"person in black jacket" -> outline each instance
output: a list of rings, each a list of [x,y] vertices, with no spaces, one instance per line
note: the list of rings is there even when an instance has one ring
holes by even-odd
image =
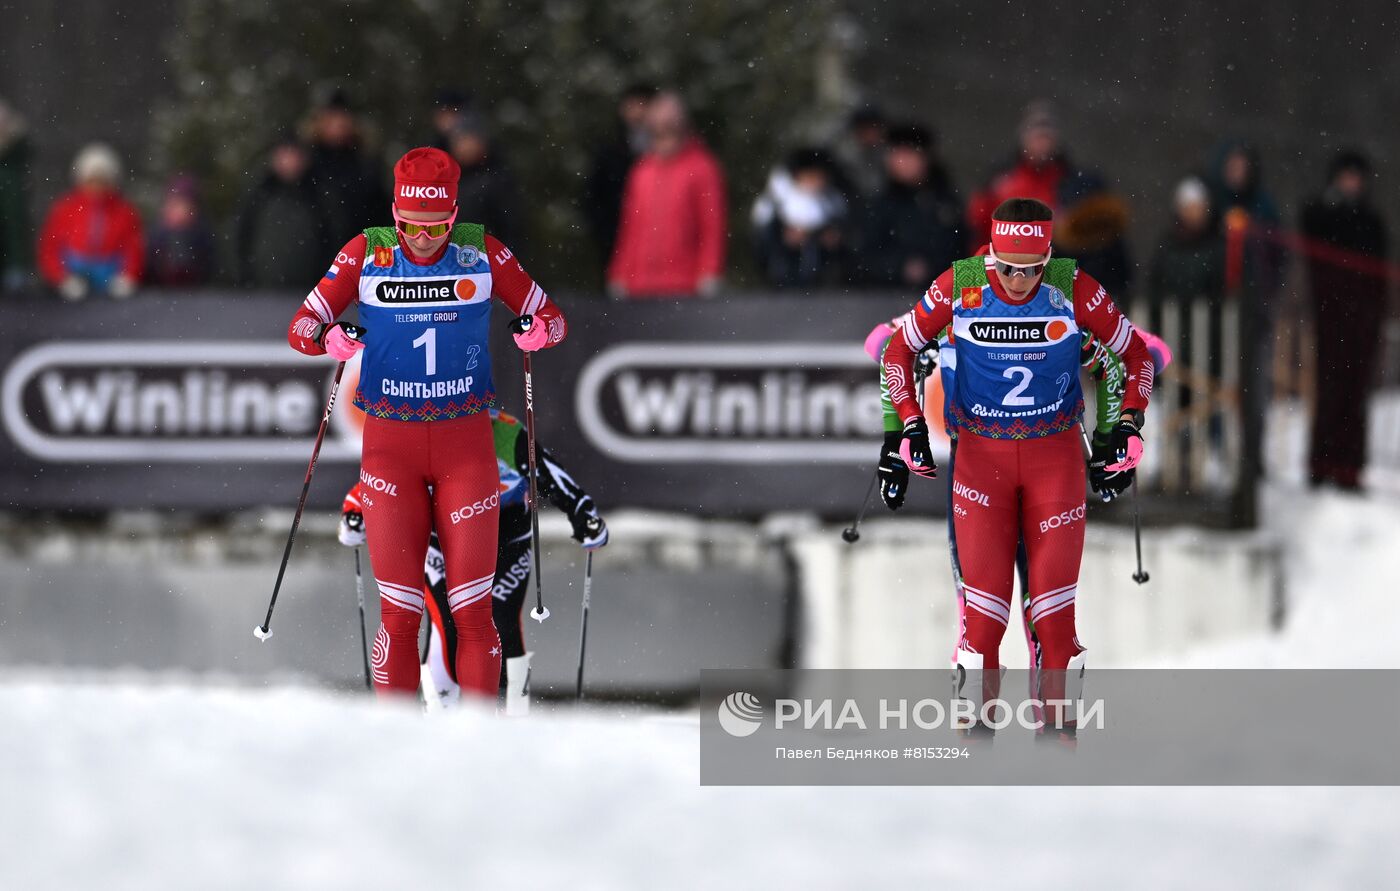
[[[966,237],[962,230],[962,208],[947,172],[934,155],[934,139],[929,130],[919,125],[899,125],[888,129],[885,163],[887,185],[866,211],[856,256],[857,281],[868,284],[923,289],[943,270],[963,256]]]
[[[20,290],[32,279],[34,231],[31,224],[29,199],[30,145],[26,121],[0,96],[0,293]]]
[[[1193,350],[1191,316],[1193,305],[1205,305],[1208,309],[1210,374],[1220,376],[1220,328],[1224,304],[1226,248],[1218,217],[1212,207],[1209,188],[1202,179],[1191,175],[1179,183],[1174,194],[1172,225],[1161,234],[1150,264],[1146,289],[1149,305],[1148,316],[1138,320],[1158,332],[1171,332],[1178,355],[1189,360]],[[1176,306],[1176,317],[1169,323],[1165,316],[1169,302]]]
[[[1317,396],[1310,450],[1309,471],[1312,484],[1331,483],[1345,490],[1359,489],[1367,438],[1367,405],[1379,352],[1382,323],[1386,313],[1386,283],[1387,229],[1370,199],[1371,164],[1360,152],[1343,151],[1331,163],[1326,190],[1305,205],[1300,222],[1306,240],[1306,260],[1317,342]]]
[[[331,92],[318,106],[311,117],[310,178],[323,197],[330,231],[334,239],[347,239],[363,226],[365,219],[380,219],[391,200],[363,147],[361,125],[344,91],[338,89]]]
[[[237,218],[237,262],[235,267],[238,285],[250,288],[299,288],[325,271],[326,256],[335,250],[324,206],[308,173],[309,157],[306,146],[289,132],[270,148],[266,175],[245,200]]]
[[[516,250],[524,250],[526,224],[520,190],[510,170],[498,156],[485,123],[478,115],[468,113],[462,115],[448,135],[449,152],[461,168],[458,196],[459,218],[486,225],[488,231]]]
[[[825,150],[813,148],[802,148],[791,152],[785,163],[771,171],[767,185],[754,204],[751,215],[756,260],[768,283],[776,288],[831,286],[840,283],[845,252],[844,229],[847,211],[846,200],[837,187],[835,162]]]

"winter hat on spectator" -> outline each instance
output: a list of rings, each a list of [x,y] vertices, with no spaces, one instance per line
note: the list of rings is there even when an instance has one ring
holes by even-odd
[[[878,107],[872,104],[864,104],[851,111],[847,123],[849,129],[856,130],[864,127],[883,126],[887,123],[885,117]]]
[[[1364,176],[1369,176],[1372,171],[1371,163],[1367,157],[1359,151],[1354,149],[1344,149],[1333,158],[1328,169],[1328,178],[1329,182],[1339,174],[1345,171],[1352,171]]]
[[[1209,204],[1210,199],[1209,192],[1205,184],[1200,178],[1192,176],[1182,180],[1177,186],[1174,196],[1174,206],[1179,208],[1185,205],[1196,204]]]
[[[1020,132],[1024,134],[1030,131],[1043,129],[1058,132],[1059,128],[1058,117],[1052,104],[1044,100],[1037,100],[1028,104],[1025,109],[1020,124]]]
[[[317,91],[314,106],[317,110],[331,110],[353,112],[349,95],[343,87],[336,85],[324,85]]]
[[[825,151],[819,148],[804,147],[796,149],[789,153],[785,162],[785,166],[788,172],[794,176],[805,171],[817,171],[825,174],[829,177],[834,174],[835,164],[830,155]]]
[[[469,97],[463,91],[450,87],[440,88],[435,94],[433,102],[433,108],[456,111],[461,111],[470,105]]]
[[[114,185],[121,176],[121,165],[116,152],[106,143],[90,143],[81,149],[75,158],[73,166],[74,180],[79,183],[91,180],[100,180]]]
[[[890,126],[887,132],[886,140],[889,147],[905,147],[925,151],[931,151],[934,146],[934,138],[932,132],[922,125],[905,123]]]
[[[456,161],[440,149],[429,147],[413,148],[400,158],[394,168],[395,185],[394,206],[400,211],[447,213],[455,209],[461,170]]]

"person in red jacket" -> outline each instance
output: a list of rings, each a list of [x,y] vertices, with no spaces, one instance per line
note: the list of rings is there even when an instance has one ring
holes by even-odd
[[[629,172],[624,192],[616,246],[607,271],[608,290],[616,298],[712,296],[717,290],[724,270],[727,231],[725,182],[717,160],[692,131],[683,101],[675,93],[660,93],[646,111],[650,147]]]
[[[116,298],[130,297],[142,275],[145,249],[140,213],[119,193],[120,163],[113,149],[96,142],[79,151],[74,164],[75,188],[54,202],[41,228],[38,241],[38,267],[43,280],[67,300],[79,300],[91,292],[106,293]]]
[[[347,242],[289,324],[288,342],[300,352],[346,360],[364,350],[354,404],[365,413],[360,484],[370,556],[381,601],[381,623],[370,654],[373,679],[380,696],[416,695],[419,683],[418,637],[425,605],[421,579],[430,533],[436,528],[444,556],[448,601],[455,625],[457,682],[465,693],[495,698],[503,650],[492,619],[492,591],[496,562],[500,482],[489,410],[494,402],[488,334],[494,297],[517,316],[511,326],[517,347],[530,352],[559,344],[567,334],[565,319],[508,248],[475,223],[456,223],[460,167],[447,153],[432,147],[407,151],[394,167],[393,227],[370,227]],[[357,303],[360,328],[336,320],[352,302]]]
[[[983,189],[973,195],[965,211],[971,249],[975,250],[990,240],[992,212],[1005,200],[1016,197],[1038,200],[1055,210],[1060,207],[1060,187],[1071,171],[1062,149],[1058,122],[1052,108],[1045,102],[1035,102],[1027,108],[1019,127],[1019,149],[1014,161],[994,174]]]

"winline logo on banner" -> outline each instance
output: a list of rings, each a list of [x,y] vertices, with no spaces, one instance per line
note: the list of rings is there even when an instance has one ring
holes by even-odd
[[[0,414],[6,435],[23,451],[44,461],[113,462],[304,460],[307,440],[316,432],[326,400],[331,375],[326,361],[292,352],[280,344],[264,342],[162,341],[54,341],[21,352],[4,370],[0,388]],[[323,457],[330,460],[359,459],[354,435],[336,412],[337,437],[327,442]]]

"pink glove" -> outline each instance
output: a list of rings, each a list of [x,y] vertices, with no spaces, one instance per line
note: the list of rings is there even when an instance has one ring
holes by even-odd
[[[321,342],[328,354],[339,361],[348,361],[357,352],[365,347],[361,339],[365,333],[364,329],[342,322],[338,322],[322,331]]]
[[[1154,372],[1159,375],[1170,365],[1173,359],[1173,353],[1170,347],[1158,336],[1138,327],[1137,332],[1144,340],[1154,363]]]
[[[513,333],[513,337],[517,347],[524,351],[531,352],[537,351],[545,347],[548,342],[548,334],[547,327],[544,323],[536,324],[533,316],[523,315],[514,320],[511,325]]]
[[[883,322],[874,327],[867,336],[864,343],[865,352],[870,356],[873,361],[879,362],[885,343],[895,330],[889,322]]]
[[[1108,465],[1105,469],[1112,472],[1124,471],[1136,468],[1141,460],[1144,452],[1142,439],[1136,435],[1127,439],[1124,460],[1114,464]]]
[[[930,479],[936,478],[936,470],[928,467],[924,465],[916,464],[911,455],[909,439],[905,439],[901,441],[899,452],[900,457],[911,472],[919,476]]]

